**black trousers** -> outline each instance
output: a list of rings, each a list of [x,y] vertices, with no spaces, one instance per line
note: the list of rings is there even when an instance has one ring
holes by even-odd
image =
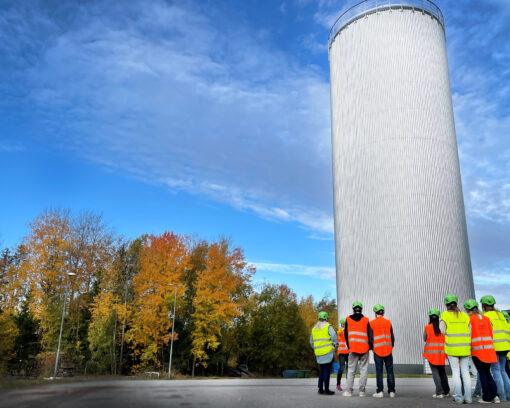
[[[493,400],[497,394],[497,387],[490,370],[491,364],[483,362],[478,358],[472,355],[472,359],[478,372],[481,384],[482,392],[482,397],[483,401],[489,402]]]
[[[341,381],[341,378],[343,374],[343,373],[345,369],[345,376],[347,379],[348,359],[348,354],[340,354],[338,355],[339,363],[339,368],[337,374],[337,385],[339,385]]]
[[[332,366],[332,362],[325,364],[319,364],[319,371],[318,388],[322,390],[329,390],[330,379],[330,375]]]
[[[444,365],[435,365],[429,363],[431,368],[432,373],[434,382],[436,387],[436,395],[446,394],[450,394],[450,388],[448,382],[448,378],[446,374],[446,370]]]
[[[385,357],[381,357],[374,353],[374,359],[376,370],[377,393],[381,392],[384,388],[383,383],[383,364],[385,365],[387,374],[387,379],[388,393],[395,392],[395,380],[393,368],[393,359],[392,354]]]

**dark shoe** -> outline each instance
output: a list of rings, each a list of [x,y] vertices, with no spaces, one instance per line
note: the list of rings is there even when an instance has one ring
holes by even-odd
[[[323,389],[319,389],[318,392],[318,394],[324,394],[325,393]]]
[[[328,390],[325,391],[325,394],[328,395],[334,395],[335,393],[335,392],[328,389]]]

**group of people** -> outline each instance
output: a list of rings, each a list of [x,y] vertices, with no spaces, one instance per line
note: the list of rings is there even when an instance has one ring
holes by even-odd
[[[425,326],[423,336],[425,343],[423,355],[429,362],[436,389],[433,398],[451,397],[445,365],[448,360],[452,373],[454,402],[472,404],[472,396],[479,397],[479,403],[497,403],[503,401],[510,401],[510,315],[496,309],[494,296],[488,295],[481,298],[481,312],[478,303],[475,299],[468,299],[464,304],[465,313],[459,309],[457,296],[449,294],[444,298],[446,309],[443,313],[436,309],[429,309],[429,324]],[[354,378],[358,364],[360,368],[359,397],[365,397],[368,373],[369,351],[373,351],[375,364],[377,389],[373,396],[378,398],[383,397],[383,366],[387,373],[387,390],[391,398],[395,397],[395,383],[392,352],[395,340],[391,322],[384,317],[384,306],[379,304],[374,306],[375,318],[371,321],[362,314],[363,307],[361,302],[353,302],[353,314],[345,319],[340,319],[340,328],[337,333],[328,322],[328,313],[320,312],[318,316],[319,320],[312,330],[310,341],[319,365],[319,394],[331,395],[335,394],[329,388],[331,370],[335,354],[338,354],[339,368],[337,374],[337,390],[342,391],[341,382],[342,374],[346,371],[347,385],[342,395],[349,398],[353,395]],[[471,390],[471,379],[469,367],[473,364],[476,368],[475,372],[477,380],[473,396]]]
[[[496,301],[494,297],[490,295],[483,296],[480,301],[481,305],[481,312],[478,303],[474,298],[464,302],[465,313],[458,308],[458,298],[454,295],[450,294],[443,299],[447,309],[441,315],[438,309],[430,309],[429,314],[430,323],[425,327],[424,340],[426,341],[423,355],[429,362],[436,388],[436,393],[432,397],[439,398],[449,397],[450,393],[445,368],[447,358],[451,368],[455,402],[472,404],[471,379],[469,367],[472,362],[476,368],[477,382],[473,395],[480,398],[477,402],[484,403],[498,403],[502,401],[510,401],[510,316],[505,312],[501,312],[495,308]]]
[[[390,321],[384,317],[384,306],[380,304],[374,305],[375,319],[371,321],[362,314],[363,307],[361,302],[353,302],[353,314],[339,321],[341,326],[337,334],[331,325],[327,322],[328,316],[327,312],[319,312],[318,316],[319,320],[313,329],[310,338],[310,343],[316,356],[319,367],[319,394],[333,395],[334,391],[329,389],[331,367],[334,359],[335,351],[338,355],[339,365],[337,376],[337,389],[342,392],[341,381],[344,369],[346,373],[347,385],[342,395],[350,398],[353,394],[354,376],[359,365],[360,375],[359,397],[366,397],[366,386],[368,375],[369,351],[373,350],[376,369],[377,387],[374,397],[383,397],[383,367],[386,367],[388,392],[390,397],[395,397],[395,380],[393,370],[393,361],[392,352],[395,340],[392,326]]]

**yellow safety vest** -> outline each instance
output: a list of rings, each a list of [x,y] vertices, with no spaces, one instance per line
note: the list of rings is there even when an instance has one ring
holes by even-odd
[[[320,356],[325,355],[331,352],[334,348],[333,342],[329,334],[329,329],[330,325],[326,324],[323,328],[319,329],[313,328],[312,332],[312,336],[314,352],[316,356]]]
[[[460,357],[471,355],[471,335],[469,326],[470,322],[468,315],[459,311],[458,318],[455,313],[450,311],[446,311],[441,314],[441,319],[445,322],[447,327],[445,337],[445,353],[448,355]]]
[[[493,341],[496,352],[502,351],[506,351],[510,350],[510,325],[506,321],[503,315],[498,311],[490,311],[483,314],[490,319],[492,325],[493,333]]]

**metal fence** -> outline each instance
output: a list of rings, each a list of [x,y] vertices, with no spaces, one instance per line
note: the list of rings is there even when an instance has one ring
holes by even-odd
[[[438,6],[429,0],[365,0],[353,6],[340,15],[331,28],[328,39],[328,47],[329,47],[338,33],[345,27],[352,22],[367,15],[386,10],[409,10],[416,11],[428,14],[438,20],[444,29],[444,19],[441,11]]]

